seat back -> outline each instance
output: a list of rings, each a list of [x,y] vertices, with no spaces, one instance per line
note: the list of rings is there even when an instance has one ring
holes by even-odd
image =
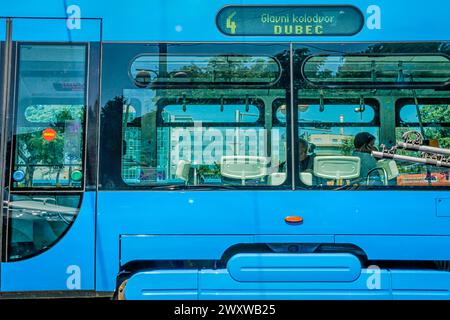
[[[180,160],[177,165],[175,176],[180,179],[181,179],[187,183],[189,180],[189,176],[191,165],[192,164],[188,161],[184,160]]]
[[[349,156],[316,156],[314,159],[314,175],[321,178],[328,179],[338,180],[343,179],[348,179],[359,178],[360,174],[361,161],[359,157]]]
[[[313,184],[313,176],[311,172],[300,172],[299,174],[300,178],[300,181],[307,186],[312,186]]]
[[[274,172],[276,173],[271,173],[268,177],[268,184],[274,186],[280,185],[284,183],[286,179],[286,173],[284,172]]]
[[[390,159],[383,159],[378,161],[377,162],[377,167],[384,169],[387,175],[387,179],[390,180],[391,180],[399,176],[399,171],[397,165],[395,161]]]
[[[234,179],[241,180],[241,184],[245,185],[245,181],[249,180],[262,178],[267,176],[268,166],[271,160],[265,157],[255,156],[245,156],[235,155],[233,156],[222,156],[221,161],[220,168],[222,176],[230,179]]]

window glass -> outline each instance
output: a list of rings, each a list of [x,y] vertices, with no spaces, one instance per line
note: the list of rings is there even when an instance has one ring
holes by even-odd
[[[292,181],[287,179],[288,171],[279,171],[280,164],[286,163],[287,142],[286,123],[276,122],[274,101],[285,98],[289,82],[289,44],[212,43],[135,43],[131,44],[105,44],[103,52],[102,83],[103,106],[101,112],[100,174],[101,188],[111,190],[149,189],[166,190],[176,189],[235,188],[262,188],[276,186],[286,187]]]
[[[67,116],[71,118],[79,118],[83,114],[84,110],[84,105],[46,105],[40,104],[38,105],[31,105],[26,108],[24,113],[26,121],[31,122],[46,122],[53,123],[58,121],[58,115],[62,113],[67,113]]]
[[[423,153],[430,147],[448,148],[448,100],[448,86],[450,79],[450,61],[446,44],[438,42],[431,43],[303,44],[294,44],[293,82],[296,95],[294,101],[299,106],[296,114],[298,121],[297,149],[305,155],[295,154],[297,166],[300,187],[346,190],[373,189],[404,189],[430,187],[450,186],[447,164],[450,160],[446,155],[435,153]],[[405,145],[404,134],[410,131],[417,132],[408,134],[409,138],[423,136],[421,150],[415,150],[409,145]],[[277,116],[281,122],[282,114],[278,111]]]
[[[234,102],[230,101],[223,101],[222,105],[206,104],[202,105],[200,104],[168,105],[162,109],[161,116],[164,123],[184,123],[188,122],[219,123],[226,123],[230,124],[243,123],[254,123],[258,121],[261,115],[259,107],[258,106],[250,105],[228,104]],[[208,101],[198,101],[198,103],[205,103]]]
[[[222,93],[226,98],[217,98],[206,90],[193,90],[189,93],[185,93],[181,90],[167,90],[159,97],[154,91],[135,89],[124,89],[124,105],[130,103],[137,112],[129,117],[125,106],[123,119],[127,119],[123,132],[122,178],[128,185],[141,186],[168,185],[181,185],[193,186],[210,185],[221,186],[225,185],[238,186],[279,185],[284,182],[286,174],[272,174],[278,171],[279,164],[286,161],[286,131],[284,126],[274,127],[265,121],[264,113],[273,114],[272,103],[266,106],[263,101],[271,101],[284,95],[283,90],[273,90],[267,97],[267,91],[248,90],[246,94],[252,98],[242,99],[239,91],[228,90]],[[186,104],[179,104],[180,98],[186,100]]]
[[[81,200],[81,195],[59,195],[46,193],[48,194],[41,194],[28,195],[21,194],[11,195],[6,207],[7,207],[10,220],[8,233],[9,235],[9,241],[7,249],[7,255],[8,261],[18,260],[30,257],[51,247],[64,233],[72,223],[79,211]]]
[[[86,47],[82,45],[31,45],[23,44],[19,46],[18,96],[16,110],[16,120],[14,140],[14,157],[12,179],[12,188],[81,188],[84,175],[83,168],[86,83]]]
[[[242,55],[240,56],[219,54],[214,56],[172,55],[142,55],[138,57],[132,62],[130,72],[135,84],[139,87],[146,87],[151,84],[164,83],[241,83],[245,85],[247,83],[265,83],[269,84],[274,82],[279,78],[281,73],[279,65],[274,58],[266,56],[252,56]]]
[[[296,142],[298,147],[298,168],[301,186],[306,187],[342,188],[401,187],[433,187],[450,186],[448,167],[423,163],[426,159],[445,161],[445,158],[436,158],[436,154],[431,153],[427,156],[419,150],[404,149],[400,144],[405,141],[405,133],[413,131],[424,137],[421,145],[450,149],[449,129],[450,109],[446,103],[411,104],[412,98],[395,99],[401,92],[379,91],[371,95],[365,93],[364,106],[358,98],[351,104],[351,99],[340,100],[324,99],[320,102],[299,97],[302,108],[298,110],[298,128],[299,136]],[[390,102],[397,101],[396,112],[386,109],[384,118],[380,118],[380,108],[388,108],[378,101]],[[350,97],[359,93],[343,90],[335,90],[334,95]],[[396,113],[397,114],[396,128],[391,128]],[[419,96],[428,92],[419,90],[414,93]],[[384,132],[384,141],[380,141],[382,132]]]
[[[300,182],[303,187],[319,186],[324,187],[332,186],[337,187],[348,184],[356,183],[365,184],[372,165],[376,164],[375,160],[370,158],[370,151],[366,150],[362,151],[355,146],[361,147],[358,143],[361,136],[371,137],[371,146],[376,147],[379,143],[380,126],[379,121],[379,106],[376,100],[372,98],[360,98],[335,99],[320,97],[316,99],[305,98],[299,95],[298,118],[298,131],[299,135],[296,141],[298,148],[298,169],[300,177]],[[343,92],[338,95],[335,91],[334,96],[359,96],[353,92]],[[363,160],[370,163],[366,164],[362,163]]]
[[[437,103],[435,104],[421,104],[417,106],[410,104],[405,105],[400,108],[400,122],[407,124],[415,123],[419,123],[419,114],[421,122],[427,125],[432,124],[436,124],[439,126],[443,123],[450,123],[450,104],[443,104]],[[420,111],[420,115],[417,111],[418,107]]]
[[[311,82],[325,84],[338,83],[343,85],[350,84],[374,84],[378,83],[389,84],[396,84],[433,83],[439,85],[443,85],[450,80],[450,61],[446,56],[440,55],[405,55],[398,54],[394,55],[372,55],[314,56],[308,59],[304,65],[303,71],[306,78]]]
[[[374,108],[365,104],[360,105],[355,103],[350,105],[335,104],[331,101],[324,101],[322,107],[316,103],[318,102],[312,100],[313,104],[306,104],[306,100],[302,106],[298,108],[299,122],[302,123],[318,122],[331,123],[353,124],[360,123],[369,123],[374,121],[375,113]]]

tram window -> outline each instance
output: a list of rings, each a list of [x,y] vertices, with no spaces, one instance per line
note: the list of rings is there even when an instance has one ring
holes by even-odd
[[[425,99],[420,101],[418,106],[414,102],[409,100],[399,100],[396,109],[397,116],[396,127],[396,141],[403,141],[403,135],[409,131],[415,131],[421,133],[424,139],[423,144],[441,148],[450,149],[450,100],[435,100]],[[421,164],[423,163],[405,162],[397,161],[400,173],[396,183],[401,186],[434,187],[450,186],[449,168]],[[402,150],[398,150],[396,154],[416,157],[420,156],[418,152]]]
[[[237,104],[229,104],[233,101],[226,101],[223,99],[221,104],[200,104],[168,105],[162,109],[161,116],[163,122],[175,124],[177,123],[190,122],[194,123],[198,122],[205,123],[233,123],[237,122],[242,123],[254,123],[258,121],[262,114],[259,107],[253,104],[244,105],[244,101],[235,100]],[[260,101],[258,105],[262,105]]]
[[[427,104],[421,104],[417,106],[414,104],[406,104],[400,108],[400,123],[419,123],[419,119],[417,111],[417,107],[419,108],[420,112],[421,121],[427,125],[436,124],[440,126],[441,122],[446,124],[450,123],[450,104],[434,103],[436,104],[429,103]]]
[[[296,142],[298,147],[298,169],[301,185],[305,187],[319,186],[323,187],[357,183],[362,184],[367,184],[367,178],[372,168],[376,166],[376,160],[371,157],[370,152],[361,152],[362,149],[355,148],[355,144],[359,145],[360,137],[370,137],[371,143],[378,144],[380,127],[379,120],[379,106],[376,100],[367,98],[329,99],[322,97],[315,99],[299,96],[297,113],[298,117],[298,138]],[[354,142],[356,136],[358,141]]]
[[[356,84],[361,85],[365,84],[371,86],[377,84],[381,84],[385,86],[389,84],[396,86],[401,85],[409,85],[418,83],[439,86],[445,85],[450,79],[450,62],[447,56],[441,55],[380,55],[344,55],[340,56],[328,55],[313,56],[307,59],[303,67],[303,71],[306,79],[313,83],[324,85],[338,84],[343,86]]]
[[[280,171],[279,164],[286,161],[286,130],[287,124],[274,121],[274,100],[286,98],[286,91],[289,85],[289,46],[285,44],[217,43],[135,43],[131,44],[105,44],[103,48],[102,96],[105,102],[102,108],[100,154],[100,188],[109,190],[126,189],[148,189],[219,188],[287,188],[292,179],[287,179],[288,171]]]
[[[30,188],[63,188],[78,189],[82,187],[83,175],[83,159],[85,123],[86,57],[86,47],[82,45],[36,45],[22,44],[19,48],[18,87],[18,96],[16,110],[16,119],[14,140],[12,186],[17,189]]]
[[[75,219],[79,211],[79,207],[81,202],[81,195],[58,195],[47,193],[30,195],[20,194],[15,194],[11,195],[7,206],[9,219],[8,230],[9,239],[8,237],[7,255],[8,261],[13,261],[28,258],[41,252],[49,248],[57,242]]]
[[[26,121],[31,122],[39,123],[46,122],[51,122],[55,123],[58,122],[58,118],[61,113],[67,113],[67,116],[71,118],[81,118],[80,115],[82,115],[84,111],[84,105],[49,105],[37,104],[26,107],[24,114]]]
[[[330,123],[341,123],[345,126],[352,126],[358,123],[375,123],[376,110],[372,106],[364,104],[362,105],[356,103],[354,99],[355,103],[350,105],[343,105],[341,101],[336,101],[324,100],[323,106],[321,107],[317,100],[305,99],[297,104],[298,120],[300,124],[314,123],[317,125],[322,122],[329,124]],[[284,123],[286,122],[286,106],[283,99],[278,102],[279,105],[276,111],[276,117],[279,122]],[[328,107],[325,113],[325,104]]]
[[[201,55],[197,56],[191,55],[141,55],[132,62],[130,73],[137,87],[143,88],[153,84],[202,83],[224,83],[229,84],[236,83],[247,84],[251,83],[268,84],[275,83],[279,78],[281,74],[281,70],[276,58],[265,56],[229,55],[219,55],[213,56]]]
[[[126,124],[123,131],[124,151],[122,158],[122,178],[128,185],[143,186],[170,184],[193,186],[207,185],[254,186],[280,185],[285,181],[286,172],[278,172],[278,165],[286,160],[286,134],[285,125],[268,128],[271,122],[265,122],[264,114],[273,112],[272,105],[266,106],[260,94],[267,94],[267,90],[224,91],[220,94],[212,94],[207,90],[193,90],[187,93],[182,90],[172,90],[165,92],[160,99],[152,90],[143,94],[137,89],[126,89],[124,97],[136,111],[128,118],[126,103],[123,109]],[[283,90],[272,90],[273,94],[283,96]]]

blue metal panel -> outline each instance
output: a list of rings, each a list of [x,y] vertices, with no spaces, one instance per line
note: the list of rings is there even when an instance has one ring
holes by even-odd
[[[52,41],[71,42],[69,41],[78,42],[86,42],[91,41],[96,42],[100,40],[101,32],[101,20],[82,20],[83,28],[79,30],[75,29],[71,30],[67,28],[66,19],[52,19],[48,20],[42,19],[13,19],[13,33],[12,35],[13,41],[45,41],[49,42]]]
[[[126,299],[130,300],[161,299],[168,299],[175,300],[179,299],[184,300],[196,300],[198,296],[198,270],[159,270],[157,271],[146,271],[137,273],[128,279],[124,292]]]
[[[255,243],[273,243],[274,241],[277,243],[334,243],[334,235],[277,235],[279,234],[273,235],[255,235],[254,238]]]
[[[442,271],[436,271],[428,270],[430,271],[412,270],[391,270],[392,286],[394,299],[450,299],[450,272]]]
[[[309,191],[285,192],[280,191],[268,192],[257,192],[258,222],[256,226],[258,234],[299,234],[303,235],[322,234],[359,234],[400,235],[450,235],[450,223],[443,223],[442,218],[436,216],[436,198],[448,196],[448,192],[436,191],[416,191],[412,192],[404,191],[354,191],[332,192],[316,190],[318,191]],[[302,224],[294,225],[285,223],[284,217],[293,215],[300,216],[304,219]]]
[[[237,281],[242,282],[343,282],[350,282],[355,280],[360,276],[361,268],[360,262],[356,256],[349,254],[237,254],[228,261],[227,268],[232,278]]]
[[[237,282],[230,276],[226,270],[168,270],[146,271],[140,272],[134,275],[129,279],[125,288],[125,297],[130,300],[153,299],[246,299],[366,299],[391,299],[390,275],[387,270],[379,270],[379,287],[372,289],[368,284],[374,273],[364,269],[358,279],[353,282],[252,282],[241,283]]]
[[[181,260],[185,259],[196,260],[219,260],[225,250],[235,244],[240,243],[253,243],[253,236],[178,236],[124,235],[121,238],[121,257],[120,261],[122,265],[135,260]]]
[[[374,274],[371,270],[363,269],[359,278],[353,282],[236,282],[226,270],[203,270],[199,271],[199,299],[217,300],[236,299],[281,299],[285,300],[292,299],[391,299],[390,275],[388,270],[379,270],[379,287],[371,289],[370,282]]]
[[[66,2],[69,5],[74,4],[79,6],[81,10],[81,17],[102,17],[104,22],[103,39],[107,41],[262,41],[304,41],[306,37],[232,37],[221,34],[215,24],[215,15],[224,5],[233,4],[273,4],[274,0],[254,0],[240,1],[218,0],[214,1],[204,0],[193,0],[189,1],[179,0],[156,0],[152,1],[144,0],[134,0],[132,5],[125,5],[123,1],[100,0],[102,1],[79,0]],[[366,22],[370,17],[369,6],[376,4],[381,10],[381,22],[380,29],[370,29],[366,23],[361,33],[348,37],[307,37],[308,41],[364,41],[383,40],[387,41],[410,40],[445,40],[450,38],[448,28],[446,24],[450,4],[445,1],[433,0],[426,1],[426,6],[423,1],[393,0],[379,0],[375,2],[371,0],[347,0],[344,4],[352,4],[359,8],[365,16]],[[67,13],[62,0],[41,0],[38,7],[33,0],[3,2],[0,11],[0,16],[66,17]],[[342,4],[342,0],[309,0],[306,4]],[[295,0],[284,0],[282,4],[300,4]]]
[[[376,260],[450,260],[450,236],[388,236],[378,235],[374,236],[360,235],[337,235],[335,238],[336,243],[349,243],[357,245],[365,251],[369,259]]]
[[[170,234],[175,235],[219,235],[244,235],[255,234],[255,225],[256,209],[254,192],[156,192],[99,192],[98,198],[97,241],[97,291],[113,291],[115,287],[115,279],[119,270],[119,238],[121,234],[164,235]],[[194,246],[187,250],[191,254],[198,250]],[[219,250],[217,254],[223,254]]]
[[[237,299],[372,299],[450,299],[449,291],[450,285],[450,273],[426,270],[388,270],[373,268],[361,270],[360,276],[352,282],[329,282],[325,281],[287,282],[238,282],[225,270],[160,270],[139,272],[129,279],[125,288],[125,295],[127,299],[203,299],[214,300]]]
[[[94,290],[94,249],[95,235],[94,231],[95,193],[91,192],[84,193],[81,209],[75,221],[63,238],[51,248],[39,255],[22,261],[6,263],[1,263],[1,280],[3,292],[26,291],[65,290],[69,290],[68,285],[75,273],[79,271],[80,277],[80,287],[78,290]]]
[[[413,192],[399,191],[331,192],[321,191],[227,191],[153,192],[120,191],[116,192],[99,192],[100,223],[109,223],[104,226],[104,232],[122,230],[118,234],[246,234],[269,235],[273,234],[306,236],[315,235],[353,234],[450,235],[450,225],[442,223],[442,219],[436,216],[436,197],[444,197],[448,192],[436,192],[417,191]],[[303,217],[303,223],[298,225],[287,224],[283,219],[289,215],[298,215]],[[384,207],[384,203],[391,204],[388,208]],[[380,204],[367,206],[367,203]]]
[[[436,212],[437,216],[442,217],[450,217],[450,198],[439,198],[437,199],[436,200]]]
[[[387,270],[379,270],[379,288],[371,289],[368,284],[373,273],[364,268],[360,277],[353,282],[249,282],[243,283],[235,281],[226,270],[161,270],[140,272],[132,276],[128,281],[125,287],[125,297],[129,300],[160,299],[232,299],[351,299],[391,299],[390,275]]]

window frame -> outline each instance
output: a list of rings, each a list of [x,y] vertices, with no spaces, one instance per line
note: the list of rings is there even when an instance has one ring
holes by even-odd
[[[302,189],[296,166],[293,162],[298,163],[296,141],[291,141],[298,136],[297,112],[291,107],[297,105],[300,100],[297,93],[302,90],[315,90],[326,89],[326,87],[310,84],[301,74],[301,65],[311,56],[336,52],[354,55],[360,52],[370,52],[374,54],[413,55],[418,54],[431,55],[436,54],[450,56],[450,52],[443,46],[436,47],[424,42],[398,42],[374,41],[363,43],[346,43],[342,44],[334,42],[321,44],[311,43],[291,42],[279,43],[217,42],[204,43],[200,42],[189,43],[185,42],[163,42],[159,41],[147,43],[131,43],[117,54],[109,53],[111,49],[121,49],[119,45],[126,45],[119,42],[111,42],[106,44],[104,54],[108,51],[108,64],[103,67],[108,68],[111,63],[111,57],[120,58],[120,69],[124,69],[122,65],[126,64],[128,70],[135,57],[147,53],[154,54],[171,52],[175,54],[196,55],[200,52],[207,52],[217,55],[226,47],[226,52],[241,54],[268,55],[277,59],[281,66],[281,76],[277,83],[270,87],[265,87],[260,85],[249,85],[244,87],[250,89],[283,90],[287,107],[286,114],[287,179],[284,183],[293,190]],[[100,180],[110,183],[107,188],[99,186],[101,190],[147,190],[202,190],[200,186],[169,186],[165,185],[147,186],[129,186],[114,174],[107,171],[105,177]],[[136,89],[134,82],[127,72],[125,76],[119,75],[120,83],[114,83],[107,79],[107,89],[102,90],[102,96],[105,100],[102,108],[106,105],[106,101],[111,101],[121,93],[123,89]],[[209,84],[181,83],[172,85],[162,85],[157,88],[149,87],[144,89],[162,90],[179,89],[183,90],[196,89],[234,89],[238,87],[234,84],[219,85],[215,83]],[[405,87],[386,85],[374,86],[371,82],[368,87],[373,90],[412,89],[424,89],[424,85],[417,83],[408,83]],[[359,186],[360,190],[409,190],[404,186]],[[349,86],[332,85],[332,89],[349,89],[360,90],[369,88],[353,84]],[[278,186],[269,187],[259,186],[255,188],[248,185],[242,187],[243,190],[283,189]],[[383,109],[379,109],[375,118],[378,123],[377,128],[382,131],[380,121],[384,121]],[[211,190],[230,189],[217,185],[213,187],[207,185],[203,190]],[[392,110],[392,118],[389,122],[388,129],[395,128],[394,110]],[[392,96],[392,106],[404,95]],[[272,127],[276,126],[278,121],[274,112],[272,118]],[[374,94],[372,98],[380,104],[386,103]],[[336,123],[336,126],[349,126],[349,121],[343,124]],[[350,126],[359,127],[364,124],[357,122]],[[450,90],[450,83],[446,83],[446,87],[439,89]],[[432,44],[448,44],[448,42],[437,41]],[[365,98],[366,106],[371,98]],[[112,71],[108,71],[108,77],[111,77]],[[240,185],[232,189],[241,189]],[[374,126],[373,122],[365,125]],[[173,125],[178,127],[181,122]],[[211,125],[216,127],[219,122]],[[100,166],[107,162],[101,161]],[[378,138],[382,139],[383,132]],[[239,126],[246,126],[243,122]],[[339,96],[335,99],[342,100]],[[443,186],[438,188],[443,191]],[[427,187],[423,190],[431,190]],[[103,139],[101,145],[105,143]]]
[[[160,41],[140,43],[136,42],[126,43],[112,41],[103,44],[102,75],[102,99],[101,112],[104,111],[109,102],[114,103],[120,97],[124,95],[122,91],[126,89],[149,90],[169,90],[174,89],[188,90],[195,89],[210,90],[214,89],[221,90],[264,90],[268,92],[272,90],[278,90],[284,98],[289,99],[290,59],[290,45],[286,43],[246,43],[232,42],[228,43],[218,42],[168,42]],[[203,52],[208,52],[208,56],[219,55],[224,53],[238,55],[257,56],[266,55],[276,60],[280,67],[280,76],[276,82],[269,85],[236,83],[219,85],[214,83],[198,85],[194,83],[167,85],[162,85],[157,88],[150,87],[142,88],[137,87],[129,73],[131,63],[137,56],[148,53],[153,54],[159,53],[167,54],[196,55]],[[287,176],[285,181],[286,185],[272,186],[268,185],[250,186],[213,185],[195,186],[159,185],[131,186],[125,183],[121,176],[121,156],[118,149],[122,150],[122,146],[112,148],[108,147],[108,140],[103,137],[112,131],[102,125],[106,120],[102,118],[100,122],[100,135],[99,190],[120,191],[156,191],[197,190],[201,191],[230,190],[240,189],[245,190],[292,190],[292,179],[290,173],[290,157],[287,158],[288,164]],[[290,154],[289,134],[287,134],[286,153]],[[286,132],[290,132],[290,119],[286,126]],[[121,121],[115,128],[123,130]]]

